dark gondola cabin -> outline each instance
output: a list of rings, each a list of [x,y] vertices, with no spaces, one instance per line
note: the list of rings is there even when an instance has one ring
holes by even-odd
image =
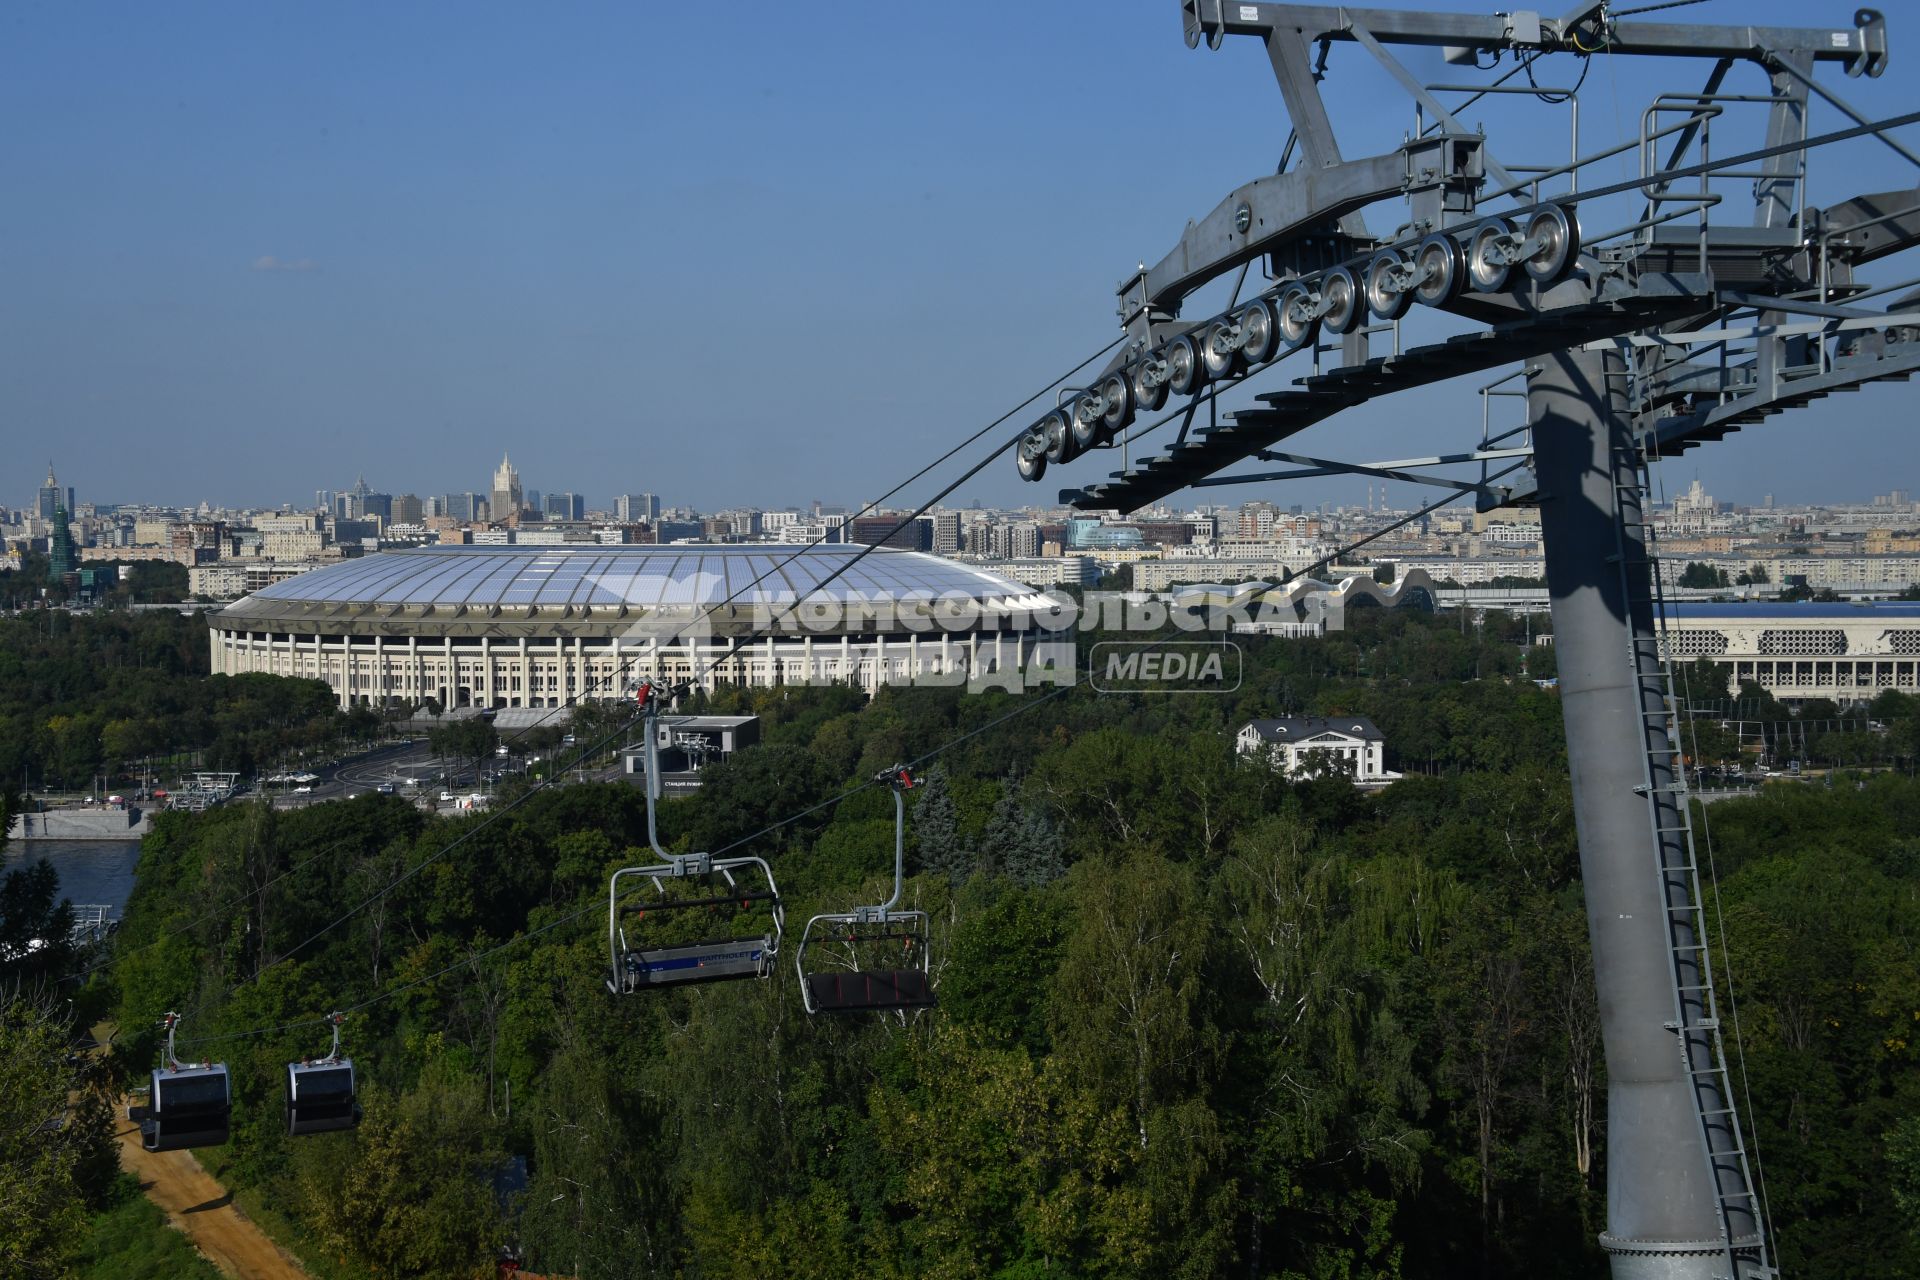
[[[228,1142],[231,1098],[228,1070],[224,1063],[164,1067],[152,1071],[150,1101],[140,1122],[144,1149],[155,1152],[220,1145]]]
[[[363,1112],[357,1101],[354,1067],[350,1058],[288,1064],[286,1086],[286,1129],[290,1136],[346,1130],[356,1127]]]

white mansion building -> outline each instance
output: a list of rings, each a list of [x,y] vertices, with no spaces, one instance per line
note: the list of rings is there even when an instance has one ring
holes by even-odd
[[[1360,786],[1381,786],[1398,779],[1402,775],[1384,769],[1384,737],[1366,716],[1338,717],[1291,717],[1255,719],[1243,726],[1236,736],[1236,747],[1242,755],[1263,755],[1275,769],[1295,778],[1310,778],[1333,772],[1344,773]]]

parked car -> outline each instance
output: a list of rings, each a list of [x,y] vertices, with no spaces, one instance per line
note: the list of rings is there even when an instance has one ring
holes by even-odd
[[[311,785],[303,784],[294,788],[294,794],[312,794],[313,788]]]
[[[396,790],[395,785],[389,781],[378,784],[377,790],[380,794],[394,794]]]

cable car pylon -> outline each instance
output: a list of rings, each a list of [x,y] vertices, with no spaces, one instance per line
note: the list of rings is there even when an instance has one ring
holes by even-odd
[[[1868,192],[1822,206],[1810,200],[1808,153],[1854,140],[1876,141],[1918,167],[1920,155],[1891,132],[1920,122],[1920,111],[1873,121],[1813,77],[1820,68],[1877,78],[1888,66],[1887,22],[1877,9],[1840,7],[1828,25],[1801,28],[1627,20],[1603,0],[1581,0],[1559,18],[1524,9],[1481,15],[1343,6],[1180,0],[1188,47],[1250,37],[1263,43],[1293,130],[1292,163],[1243,183],[1185,229],[1161,261],[1128,274],[1117,291],[1125,343],[1091,382],[1022,435],[1015,460],[1024,479],[1141,437],[1261,369],[1296,360],[1295,382],[1155,452],[1120,452],[1123,470],[1059,492],[1066,506],[1129,513],[1184,489],[1350,474],[1429,483],[1474,496],[1481,511],[1522,503],[1538,505],[1608,1084],[1604,1247],[1615,1280],[1763,1280],[1776,1274],[1757,1166],[1751,1168],[1724,1061],[1666,677],[1660,663],[1639,457],[1672,454],[1832,393],[1920,374],[1920,296],[1909,279],[1874,287],[1869,265],[1920,245],[1920,187]],[[1274,451],[1281,440],[1364,403],[1522,361],[1527,425],[1465,450],[1394,462],[1344,462]],[[1547,104],[1576,103],[1579,89],[1541,86],[1535,65],[1550,56],[1692,60],[1705,78],[1659,95],[1613,145],[1583,144],[1575,115],[1570,161],[1506,166],[1496,152],[1507,142],[1459,118],[1494,94],[1530,94]],[[1396,150],[1354,159],[1342,154],[1322,87],[1333,46],[1356,47],[1411,97],[1415,127]],[[1445,47],[1449,63],[1481,69],[1510,57],[1528,82],[1426,83],[1394,50]],[[1260,261],[1270,285],[1218,315],[1181,315],[1202,289]],[[1758,146],[1727,145],[1728,114],[1754,110]],[[1825,134],[1808,127],[1814,95],[1850,122]],[[1751,215],[1730,219],[1733,180],[1752,183]],[[1764,80],[1764,94],[1725,83],[1735,68]],[[1292,464],[1288,471],[1228,471],[1248,459]],[[1169,417],[1123,435],[1131,422],[1174,401]],[[1478,464],[1479,481],[1422,470]],[[1619,158],[1638,156],[1638,176],[1615,181]]]

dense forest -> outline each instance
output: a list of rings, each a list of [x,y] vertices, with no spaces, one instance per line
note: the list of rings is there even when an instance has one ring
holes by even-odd
[[[995,726],[1018,699],[931,689],[727,691],[712,706],[762,715],[766,741],[708,769],[704,790],[661,807],[668,847],[761,853],[773,863],[787,902],[789,951],[771,979],[617,998],[606,992],[606,876],[643,858],[646,807],[637,788],[603,784],[539,790],[497,817],[436,818],[378,795],[279,814],[254,804],[164,818],[147,841],[116,964],[86,987],[85,1002],[116,1011],[119,1069],[133,1076],[152,1064],[158,1014],[184,1011],[186,1052],[228,1061],[238,1089],[233,1142],[198,1155],[248,1203],[268,1208],[326,1277],[486,1275],[504,1246],[539,1274],[605,1279],[659,1276],[1601,1276],[1605,1088],[1556,696],[1520,674],[1521,629],[1364,610],[1327,640],[1254,643],[1243,688],[1227,697],[1062,696]],[[1795,1277],[1920,1276],[1920,783],[1902,770],[1778,784],[1705,810],[1714,917],[1726,930],[1759,1149],[1784,1273]],[[935,1012],[809,1020],[789,961],[799,919],[883,897],[894,835],[890,794],[864,781],[973,732],[931,760],[911,798],[908,900],[931,911]],[[1408,778],[1376,793],[1334,777],[1293,783],[1232,752],[1231,733],[1246,717],[1352,711],[1376,718]],[[321,1014],[366,1003],[346,1025],[367,1112],[357,1132],[289,1140],[280,1131],[281,1064],[326,1048]],[[1873,713],[1899,730],[1920,704],[1890,693]]]
[[[497,821],[432,819],[377,797],[286,815],[251,807],[165,821],[149,842],[116,976],[124,1027],[182,1007],[199,1037],[273,1028],[394,991],[353,1018],[348,1041],[367,1078],[367,1121],[355,1135],[290,1143],[278,1134],[277,1063],[322,1048],[314,1025],[208,1042],[234,1066],[242,1093],[234,1143],[210,1157],[222,1176],[270,1195],[322,1251],[376,1274],[461,1274],[510,1241],[537,1271],[595,1277],[666,1275],[1507,1275],[1599,1273],[1604,1090],[1556,700],[1516,672],[1525,646],[1500,624],[1464,633],[1419,615],[1364,614],[1341,636],[1260,646],[1233,697],[1061,697],[938,756],[913,802],[911,900],[933,912],[938,1012],[911,1019],[807,1020],[788,967],[771,980],[616,1000],[605,992],[604,883],[644,842],[644,805],[629,787],[575,787],[538,793]],[[1920,1269],[1912,1211],[1887,1196],[1920,1096],[1910,1043],[1919,1024],[1920,785],[1881,776],[1714,806],[1710,826],[1770,1198],[1791,1275],[1842,1276]],[[663,839],[674,848],[749,848],[774,862],[794,917],[878,899],[892,838],[889,795],[858,782],[993,721],[1013,700],[904,689],[867,702],[848,690],[730,693],[717,705],[763,715],[767,742],[711,770],[701,794],[663,806]],[[1232,753],[1229,732],[1247,717],[1284,711],[1370,713],[1413,777],[1373,795],[1333,778],[1293,785]],[[336,929],[324,926],[411,867],[420,871]]]
[[[342,713],[325,683],[260,675],[209,676],[208,635],[204,619],[163,610],[145,613],[36,611],[0,619],[0,785],[16,792],[90,788],[98,777],[111,787],[138,775],[143,760],[158,765],[176,754],[189,753],[196,767],[252,773],[303,751],[319,753],[371,736],[380,723],[371,712]]]

